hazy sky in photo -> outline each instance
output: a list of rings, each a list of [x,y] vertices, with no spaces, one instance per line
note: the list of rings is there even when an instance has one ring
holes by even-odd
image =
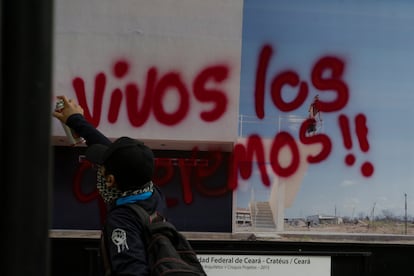
[[[341,57],[345,62],[344,79],[349,88],[350,99],[346,107],[341,111],[323,114],[323,132],[331,138],[333,146],[328,159],[318,164],[309,165],[292,206],[285,210],[285,217],[301,217],[318,214],[349,216],[369,215],[375,205],[375,215],[381,215],[383,210],[391,211],[396,216],[404,216],[404,194],[407,194],[409,215],[414,216],[414,126],[412,122],[414,97],[414,1],[346,1],[246,0],[244,4],[243,27],[240,114],[252,118],[252,122],[242,124],[244,137],[255,132],[265,138],[273,138],[278,132],[278,118],[292,116],[307,116],[307,110],[313,96],[318,93],[322,99],[329,100],[330,93],[320,92],[311,85],[310,76],[314,62],[323,56],[330,55]],[[295,111],[283,113],[274,106],[270,96],[270,80],[286,68],[294,70],[309,84],[310,94],[305,104]],[[258,55],[263,44],[269,44],[275,49],[267,73],[265,108],[265,119],[257,120],[254,108],[254,88]],[[353,128],[353,120],[358,113],[366,114],[370,148],[367,153],[362,152],[353,132],[353,146],[350,151],[344,147],[342,134],[337,121],[340,113],[349,117]],[[239,207],[246,207],[254,186],[256,199],[266,200],[270,191],[261,184],[260,175],[256,174],[246,181],[241,181],[241,186],[237,193],[237,203]],[[376,168],[372,177],[364,177],[360,171],[360,165],[367,160]],[[344,159],[347,153],[354,153],[357,162],[352,166],[345,166]]]

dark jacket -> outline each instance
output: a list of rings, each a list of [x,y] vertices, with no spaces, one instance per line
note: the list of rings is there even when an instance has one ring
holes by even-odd
[[[109,208],[102,234],[102,240],[104,245],[102,249],[104,262],[106,260],[110,267],[111,275],[138,275],[142,276],[149,275],[149,271],[146,250],[143,240],[142,228],[134,212],[121,204],[113,203]],[[94,127],[80,114],[74,114],[68,118],[67,125],[86,140],[87,145],[100,144],[108,145],[112,142]],[[135,200],[132,204],[138,204],[150,213],[157,211],[162,212],[165,207],[165,201],[159,189],[154,186],[154,190],[152,194],[149,198]]]
[[[150,275],[146,251],[146,247],[143,241],[142,227],[134,211],[126,207],[122,205],[115,205],[111,207],[106,220],[103,232],[103,236],[106,254],[108,258],[112,275]],[[157,189],[154,189],[152,196],[148,199],[135,201],[133,204],[137,204],[144,208],[148,213],[152,213],[156,210],[162,212],[163,202],[162,197]]]

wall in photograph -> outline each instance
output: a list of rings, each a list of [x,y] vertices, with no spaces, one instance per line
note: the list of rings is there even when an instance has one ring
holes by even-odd
[[[138,0],[95,0],[87,1],[76,0],[72,1],[57,1],[55,10],[54,95],[66,95],[77,100],[85,109],[85,117],[109,137],[116,138],[122,134],[148,140],[162,140],[174,143],[181,141],[203,141],[207,143],[232,143],[236,140],[239,99],[242,11],[242,1],[158,0],[152,1]],[[65,136],[58,123],[53,122],[53,137]],[[61,143],[60,139],[55,139],[55,143]]]

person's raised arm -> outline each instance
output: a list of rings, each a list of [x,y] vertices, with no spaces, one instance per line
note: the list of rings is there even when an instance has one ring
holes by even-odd
[[[73,100],[69,99],[65,96],[58,96],[57,99],[62,100],[64,104],[64,108],[58,112],[59,111],[53,111],[53,116],[70,127],[79,135],[85,139],[87,145],[98,144],[102,144],[107,145],[111,143],[111,141],[91,124],[85,119],[83,115],[84,113],[83,108],[79,105]]]

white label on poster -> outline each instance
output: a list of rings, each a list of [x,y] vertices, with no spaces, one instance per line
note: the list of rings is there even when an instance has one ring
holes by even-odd
[[[302,275],[311,276],[329,276],[331,272],[331,257],[327,256],[294,256],[258,255],[200,255],[199,253],[198,257],[208,276],[219,276],[224,275],[228,276],[235,275],[239,276],[248,275],[272,276],[276,275],[283,276],[285,275],[290,276]]]

